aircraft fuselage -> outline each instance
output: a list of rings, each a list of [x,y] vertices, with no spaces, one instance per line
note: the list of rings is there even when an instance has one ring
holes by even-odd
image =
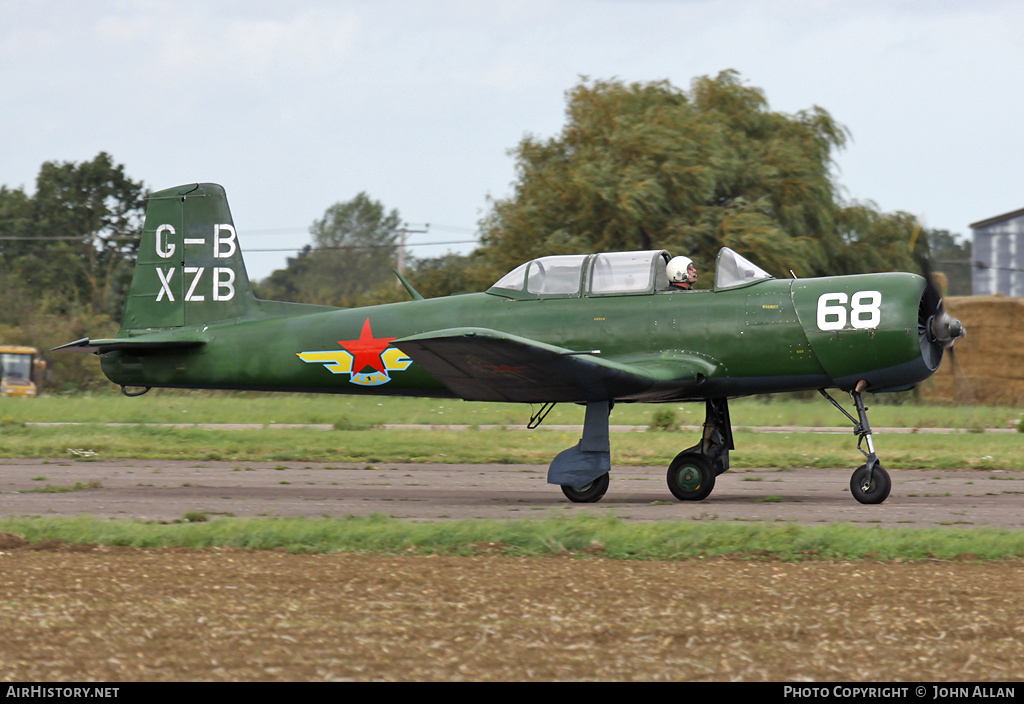
[[[206,340],[202,346],[163,350],[118,350],[101,355],[104,373],[117,385],[135,386],[306,391],[348,394],[450,396],[451,392],[391,343],[396,339],[440,329],[473,326],[492,328],[577,352],[598,353],[602,359],[647,366],[658,379],[648,390],[619,400],[682,400],[832,387],[851,388],[863,377],[874,390],[911,386],[932,373],[923,359],[916,318],[925,281],[913,274],[869,274],[856,276],[763,281],[741,289],[718,291],[663,292],[634,295],[518,300],[486,292],[352,309],[330,309],[260,301],[263,314],[255,318],[215,322],[176,332]],[[706,363],[706,374],[674,384],[674,369],[678,360]]]

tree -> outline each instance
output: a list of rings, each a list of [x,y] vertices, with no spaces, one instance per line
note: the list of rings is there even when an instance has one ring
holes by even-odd
[[[687,92],[665,81],[625,85],[618,81],[583,81],[568,93],[567,122],[560,135],[544,141],[528,135],[512,152],[517,162],[517,178],[511,198],[496,201],[482,223],[483,254],[494,277],[529,258],[556,253],[662,248],[690,256],[710,270],[720,246],[730,246],[778,276],[793,270],[802,276],[836,273],[836,260],[843,260],[852,242],[863,243],[876,238],[897,239],[908,243],[913,225],[903,217],[879,216],[870,206],[841,204],[832,170],[832,154],[844,146],[849,132],[819,106],[791,115],[770,111],[762,90],[742,85],[737,73],[727,70],[717,76],[696,78]],[[869,259],[875,263],[884,253],[875,251]]]
[[[31,231],[31,198],[20,189],[11,189],[3,185],[0,189],[0,325],[17,325],[24,314],[24,306],[35,298],[29,290],[21,275],[19,264],[29,247],[30,241],[25,239]]]
[[[937,273],[941,272],[946,278],[946,294],[954,296],[972,295],[972,244],[970,240],[961,243],[956,236],[945,230],[930,230],[926,232],[930,250],[932,267]]]
[[[36,193],[30,197],[20,190],[0,189],[0,232],[4,237],[2,275],[6,286],[19,285],[54,312],[67,313],[78,310],[115,317],[119,314],[128,288],[143,220],[147,193],[142,183],[133,181],[125,175],[123,165],[115,165],[108,154],[102,152],[89,162],[43,163],[36,181]]]
[[[449,253],[438,257],[415,259],[411,262],[411,268],[408,278],[420,294],[427,298],[451,295],[457,293],[466,293],[484,290],[495,282],[487,275],[481,276],[481,258],[478,252],[467,255]]]
[[[841,247],[834,252],[828,270],[820,273],[837,274],[850,274],[898,270],[905,271],[919,271],[919,259],[927,254],[927,237],[923,234],[914,241],[914,231],[918,227],[916,218],[905,212],[887,214],[879,212],[872,204],[851,204],[840,209],[837,225]]]
[[[260,295],[276,299],[318,304],[348,306],[356,305],[374,288],[394,280],[390,269],[395,265],[395,247],[401,220],[397,210],[386,212],[382,204],[369,198],[366,193],[360,193],[350,201],[338,203],[328,208],[323,217],[313,223],[310,230],[314,240],[313,247],[308,246],[294,258],[289,258],[285,269],[275,271],[259,285]]]
[[[36,180],[36,193],[30,196],[22,189],[0,188],[0,341],[32,345],[42,350],[91,334],[102,336],[115,333],[130,279],[142,224],[146,194],[142,184],[126,177],[123,165],[116,165],[108,154],[101,152],[93,160],[80,163],[44,162]],[[57,355],[50,359],[47,385],[51,388],[83,388],[101,383],[102,375],[98,366],[77,355]]]

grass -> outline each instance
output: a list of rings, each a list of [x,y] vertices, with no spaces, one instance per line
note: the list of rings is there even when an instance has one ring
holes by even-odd
[[[295,552],[344,552],[370,554],[476,554],[481,551],[516,556],[567,555],[642,560],[678,560],[720,556],[797,561],[808,560],[1004,560],[1024,557],[1024,531],[949,528],[931,529],[864,527],[837,524],[813,526],[754,524],[704,524],[697,522],[630,523],[614,518],[588,516],[520,521],[407,522],[380,516],[338,519],[210,518],[191,511],[181,522],[162,523],[102,520],[84,516],[72,518],[0,518],[0,532],[16,533],[31,542],[52,540],[145,548],[161,547],[279,549]]]
[[[79,481],[70,486],[62,485],[52,485],[48,484],[41,488],[27,489],[22,493],[62,493],[87,490],[90,489],[102,488],[102,483],[98,480],[91,480],[84,483]]]
[[[110,427],[94,424],[0,428],[0,458],[33,458],[81,462],[123,459],[164,459],[247,462],[390,462],[548,464],[554,455],[579,441],[579,432],[558,430],[506,431],[501,430],[423,431],[277,429],[271,432],[260,430],[213,430],[140,426]],[[970,468],[1024,472],[1024,447],[1018,434],[963,434],[877,434],[874,441],[885,468]],[[730,456],[732,467],[776,467],[854,468],[863,463],[854,435],[760,433],[741,430],[735,433],[736,449]],[[696,431],[613,433],[611,440],[613,462],[620,466],[667,465],[680,450],[698,440]]]
[[[582,425],[584,409],[573,404],[558,404],[539,430],[511,433],[500,429],[526,424],[532,407],[522,404],[469,403],[456,400],[284,394],[193,392],[156,389],[137,399],[109,393],[41,397],[36,399],[0,398],[0,457],[70,459],[79,462],[128,458],[251,461],[331,461],[547,464],[554,455],[579,440],[578,432],[552,429],[555,425]],[[855,467],[862,463],[853,434],[801,434],[797,443],[793,435],[749,432],[743,426],[842,426],[847,421],[825,401],[770,396],[732,401],[730,407],[738,449],[731,456],[732,466],[805,467]],[[874,438],[884,466],[895,469],[920,467],[1024,470],[1024,450],[1017,434],[886,434],[882,430]],[[958,407],[876,403],[870,412],[874,427],[953,427],[972,431],[1013,426],[1020,421],[1021,409],[1005,407]],[[681,448],[697,441],[696,431],[667,432],[615,433],[612,440],[613,461],[620,465],[666,465]],[[695,426],[703,422],[703,404],[618,404],[612,414],[611,423],[663,429],[678,425]],[[385,441],[379,427],[384,424],[456,424],[470,427],[468,431],[388,431]],[[260,424],[261,429],[229,431],[142,425],[179,422]],[[262,429],[287,424],[316,424],[333,430],[275,428],[271,433]],[[81,424],[52,426],[29,425],[47,422]],[[130,424],[109,428],[106,423]]]
[[[423,399],[155,391],[135,400],[109,394],[0,400],[0,457],[83,462],[118,459],[173,459],[287,463],[305,461],[380,463],[386,462],[515,463],[546,465],[557,452],[578,442],[578,432],[550,429],[554,425],[583,423],[583,409],[567,403],[557,406],[540,429],[532,431],[480,430],[481,425],[525,425],[530,406]],[[299,552],[324,551],[469,554],[486,544],[508,555],[600,555],[622,559],[686,559],[722,555],[791,560],[824,559],[959,559],[966,555],[985,560],[1017,559],[1024,554],[1024,532],[956,528],[926,529],[868,528],[836,524],[819,526],[666,522],[639,524],[587,516],[536,521],[465,521],[410,523],[381,517],[338,519],[216,519],[203,512],[189,512],[174,524],[75,518],[0,518],[0,531],[19,534],[32,541],[56,539],[109,545],[272,548]],[[875,442],[886,468],[975,468],[982,470],[1024,471],[1024,450],[1017,434],[876,434]],[[739,429],[731,459],[733,467],[854,467],[862,463],[854,435],[760,433]],[[1023,415],[1018,408],[877,405],[870,416],[875,427],[952,427],[970,430],[1013,427]],[[772,399],[734,401],[730,407],[734,426],[844,425],[844,419],[824,401]],[[682,448],[697,440],[694,432],[613,433],[613,463],[620,465],[665,465]],[[702,404],[618,405],[612,414],[612,423],[661,428],[672,425],[699,425],[703,420]],[[322,424],[333,429],[216,430],[147,426],[142,423],[201,423]],[[465,431],[384,431],[372,428],[384,423],[459,424],[477,428]],[[36,491],[73,491],[91,488],[80,482],[70,487],[46,486]],[[32,426],[37,422],[74,422],[82,425]],[[108,428],[108,422],[131,424]]]
[[[202,423],[324,424],[343,429],[362,429],[385,423],[485,425],[526,425],[532,409],[531,405],[414,398],[310,394],[232,393],[156,389],[139,398],[128,398],[112,392],[61,396],[45,396],[34,399],[0,397],[0,429],[15,429],[25,422]],[[990,428],[1017,428],[1024,414],[1023,410],[1015,407],[925,405],[908,402],[893,404],[894,395],[872,397],[869,393],[870,420],[874,427],[950,427],[971,430]],[[733,426],[845,426],[850,423],[826,401],[815,395],[803,400],[788,394],[735,400],[729,403]],[[703,403],[682,404],[617,404],[610,418],[613,424],[648,426],[674,421],[682,425],[700,425],[705,417]],[[545,424],[583,424],[584,408],[573,404],[558,404],[547,418]],[[835,398],[852,410],[848,397],[835,393]]]

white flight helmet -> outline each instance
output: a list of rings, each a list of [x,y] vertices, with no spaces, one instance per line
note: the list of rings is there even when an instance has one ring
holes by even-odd
[[[690,258],[683,256],[677,256],[668,261],[666,269],[669,281],[673,283],[681,283],[689,280],[688,269],[692,262]]]

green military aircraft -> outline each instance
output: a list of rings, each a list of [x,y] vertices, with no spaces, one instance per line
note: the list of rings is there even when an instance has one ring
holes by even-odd
[[[223,187],[212,184],[193,184],[156,192],[150,197],[137,262],[120,329],[114,339],[82,339],[59,347],[98,353],[104,374],[130,396],[157,387],[456,397],[470,401],[502,401],[542,404],[530,423],[535,427],[558,401],[586,404],[581,442],[554,457],[547,476],[573,502],[597,502],[607,491],[611,466],[608,421],[613,403],[705,401],[706,418],[700,442],[674,457],[667,471],[668,489],[680,500],[702,500],[709,495],[734,446],[727,399],[759,393],[818,390],[851,420],[866,462],[851,477],[851,492],[861,503],[881,503],[892,485],[875,452],[862,393],[906,390],[931,375],[964,327],[945,312],[939,293],[919,275],[898,273],[778,280],[727,247],[719,251],[712,289],[684,291],[669,285],[668,252],[661,250],[542,257],[519,266],[482,293],[426,300],[402,279],[414,300],[359,309],[257,300],[252,293]],[[851,415],[828,394],[829,387],[851,393],[857,416]]]

